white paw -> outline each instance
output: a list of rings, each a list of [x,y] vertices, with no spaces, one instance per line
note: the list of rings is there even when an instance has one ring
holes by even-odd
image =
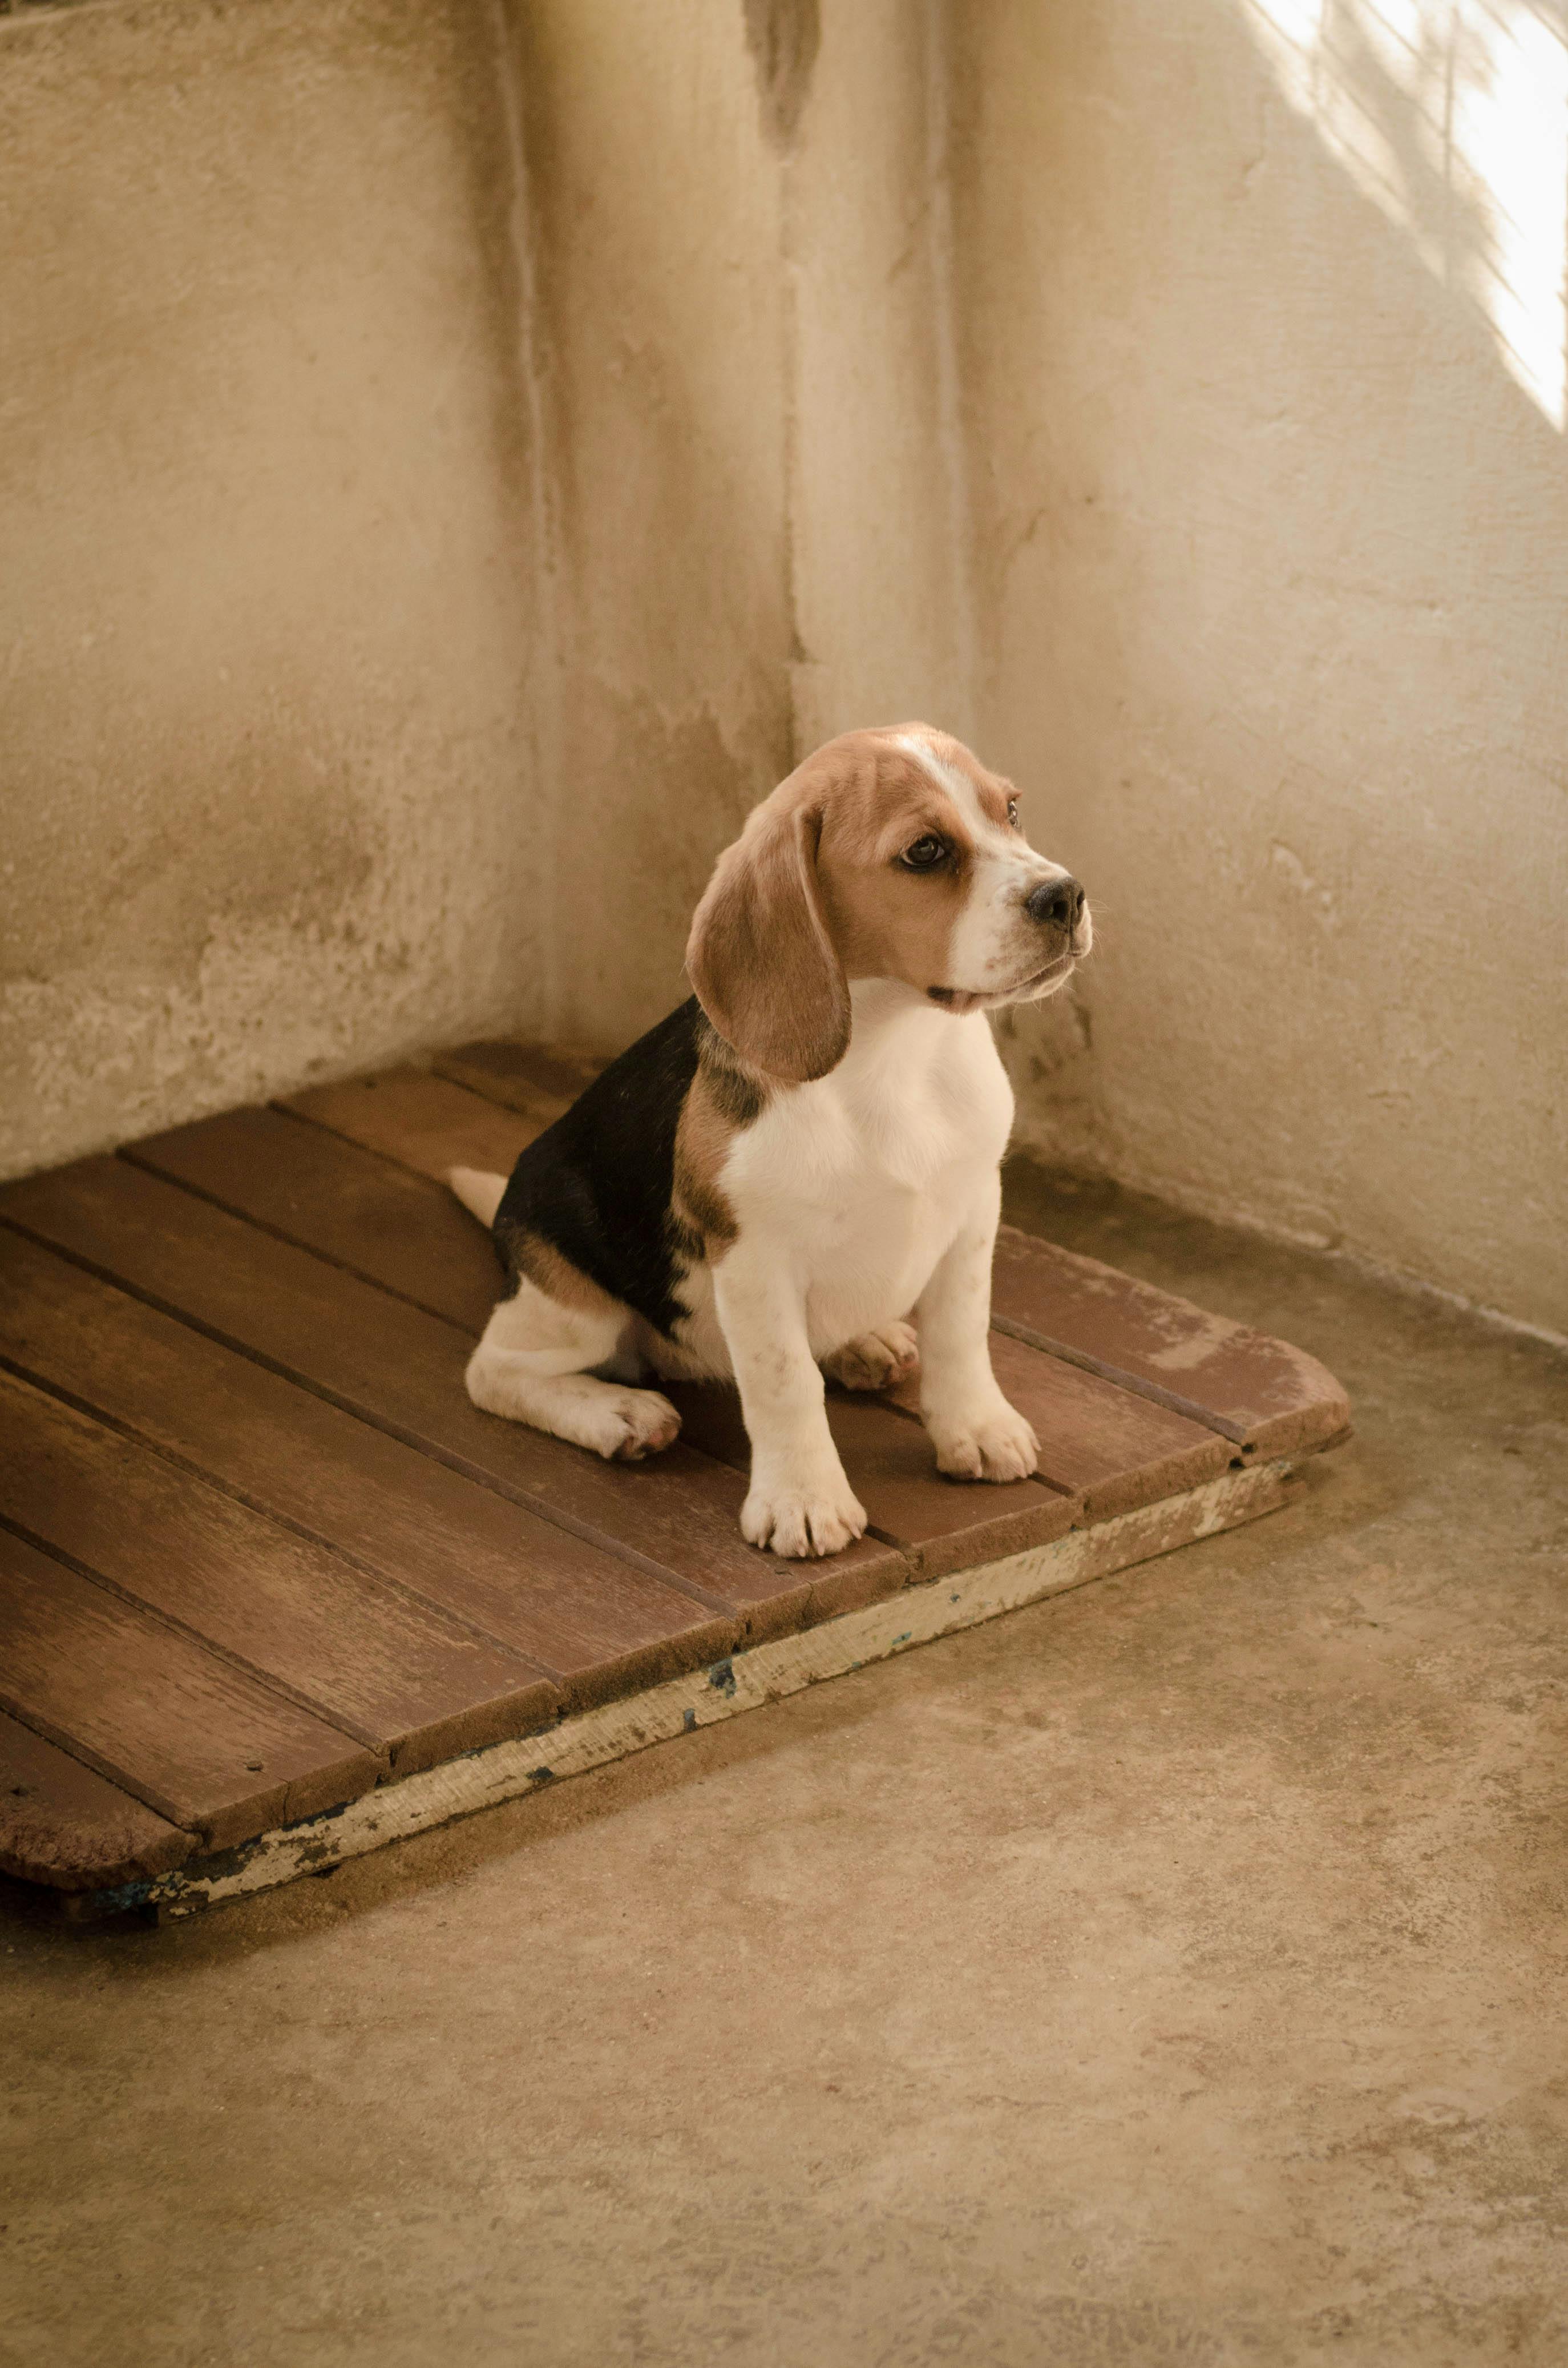
[[[953,1477],[999,1483],[1020,1480],[1035,1473],[1040,1443],[1029,1424],[999,1395],[978,1408],[926,1414],[926,1426],[936,1447],[938,1469]]]
[[[918,1346],[914,1327],[903,1321],[893,1321],[855,1339],[822,1360],[824,1372],[846,1389],[868,1391],[895,1386],[918,1366]]]
[[[741,1511],[740,1526],[746,1542],[789,1558],[819,1557],[836,1554],[864,1534],[868,1517],[841,1472],[805,1485],[782,1478],[776,1486],[756,1478]]]
[[[635,1461],[671,1446],[680,1431],[681,1418],[674,1406],[659,1393],[639,1389],[611,1390],[593,1409],[594,1437],[587,1442],[608,1460]]]

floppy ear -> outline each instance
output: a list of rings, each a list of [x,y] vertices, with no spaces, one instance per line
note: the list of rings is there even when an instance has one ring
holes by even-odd
[[[825,921],[816,873],[821,814],[797,803],[772,810],[770,800],[753,815],[740,838],[722,855],[694,916],[685,962],[699,1000],[714,1028],[748,1064],[781,1080],[801,1084],[824,1076],[843,1058],[850,1039],[851,1011],[846,977]]]

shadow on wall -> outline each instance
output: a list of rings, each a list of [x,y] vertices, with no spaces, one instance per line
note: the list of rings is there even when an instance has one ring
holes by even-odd
[[[1568,129],[1563,10],[1514,0],[1064,0],[1051,11],[994,0],[970,19],[957,102],[965,350],[973,438],[985,748],[1050,811],[1046,842],[1085,878],[1104,921],[1079,1008],[1021,1025],[1013,1046],[1026,1135],[1049,1155],[1096,1165],[1205,1209],[1354,1250],[1553,1330],[1568,1329],[1568,999],[1562,935],[1568,884],[1568,445],[1562,434]]]

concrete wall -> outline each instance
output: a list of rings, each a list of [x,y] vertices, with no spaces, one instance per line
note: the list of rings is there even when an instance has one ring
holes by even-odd
[[[748,808],[790,766],[778,166],[765,140],[740,6],[713,10],[694,0],[534,0],[517,10],[514,64],[531,191],[550,470],[550,585],[560,665],[552,724],[557,794],[548,837],[556,930],[550,998],[557,1025],[572,1038],[616,1049],[678,1000],[686,926],[713,857]]]
[[[971,398],[983,742],[990,759],[1047,794],[1054,837],[1100,905],[1100,943],[1077,1004],[1017,1031],[1026,1133],[1039,1144],[1208,1208],[1348,1247],[1538,1324],[1568,1331],[1568,457],[1562,427],[1562,249],[1568,123],[1558,14],[1546,8],[1249,5],[1238,0],[985,0],[965,9],[956,131],[963,363]]]
[[[539,778],[529,696],[538,652],[528,407],[520,399],[511,164],[495,19],[468,0],[137,0],[0,20],[0,1169],[18,1170],[415,1043],[543,1017]]]
[[[1081,870],[1099,907],[1101,946],[1078,994],[1009,1032],[1026,1141],[1209,1208],[1351,1248],[1537,1323],[1568,1329],[1568,1143],[1564,1143],[1568,504],[1562,427],[1562,253],[1568,75],[1544,0],[122,0],[0,20],[0,554],[1,1169],[29,1167],[244,1098],[487,1029],[546,1028],[613,1048],[675,1001],[687,916],[716,850],[796,756],[844,724],[925,713],[1027,783],[1040,840]]]
[[[960,456],[943,210],[930,202],[932,156],[943,117],[945,70],[936,12],[893,0],[817,6],[810,0],[536,0],[517,12],[517,68],[539,250],[539,306],[553,465],[552,586],[560,651],[554,1012],[568,1035],[617,1048],[677,1001],[689,915],[715,858],[752,805],[812,746],[846,725],[926,711],[964,716],[968,685]]]
[[[802,750],[847,723],[928,711],[963,724],[969,676],[960,459],[945,207],[930,203],[947,77],[937,11],[886,0],[818,12],[814,0],[438,0],[413,10],[393,0],[131,0],[0,21],[0,196],[15,232],[0,264],[4,696],[0,774],[10,869],[0,1023],[0,1173],[60,1158],[247,1097],[487,1029],[545,1029],[615,1049],[677,1000],[688,915],[719,848]]]

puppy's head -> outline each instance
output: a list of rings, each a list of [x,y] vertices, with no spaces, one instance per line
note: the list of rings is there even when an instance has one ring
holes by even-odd
[[[752,813],[739,839],[722,856],[695,916],[686,962],[699,1002],[719,1033],[757,1069],[795,1083],[827,1075],[848,1048],[851,980],[896,979],[955,1014],[1045,996],[1062,985],[1093,940],[1085,892],[1063,868],[1034,851],[1025,837],[1017,791],[948,735],[914,724],[846,734],[822,747]]]

